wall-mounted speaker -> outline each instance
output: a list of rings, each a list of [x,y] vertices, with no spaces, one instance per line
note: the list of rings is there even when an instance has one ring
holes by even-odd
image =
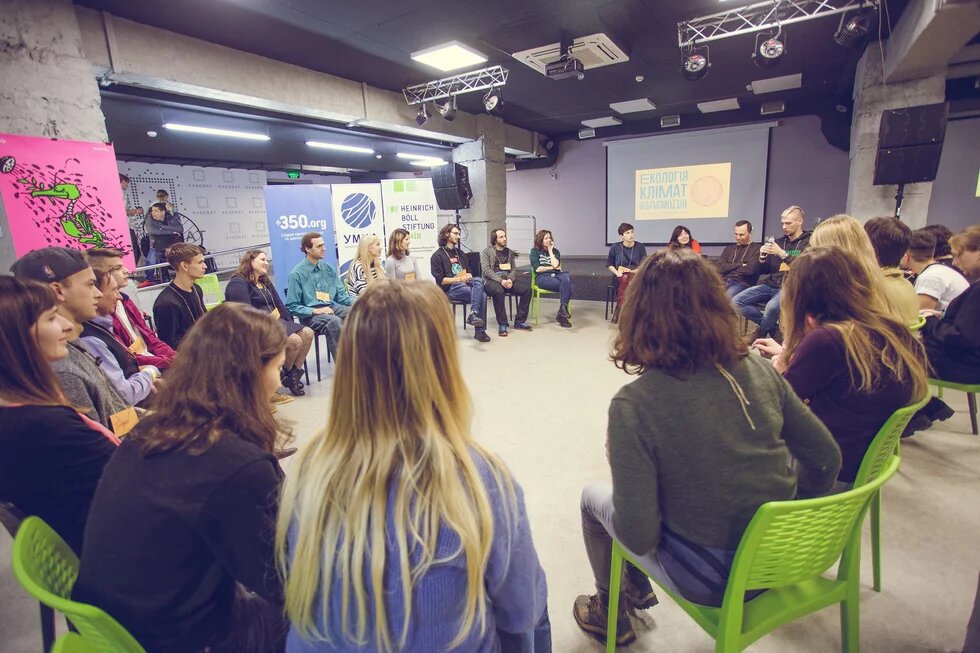
[[[468,177],[468,169],[463,165],[456,163],[451,163],[432,169],[432,181],[438,207],[444,210],[452,210],[469,208],[472,195]]]
[[[873,184],[878,185],[893,185],[932,181],[937,176],[948,116],[948,103],[938,103],[882,112],[880,123],[878,149],[876,157]]]

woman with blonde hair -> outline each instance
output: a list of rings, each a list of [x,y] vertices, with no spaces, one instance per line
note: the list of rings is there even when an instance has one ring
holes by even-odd
[[[279,568],[285,583],[286,612],[292,624],[287,646],[289,652],[360,651],[495,651],[514,634],[537,630],[537,637],[548,639],[545,578],[534,549],[521,490],[499,458],[479,445],[470,433],[471,403],[460,369],[451,312],[443,294],[435,284],[396,282],[370,287],[353,306],[341,335],[327,429],[301,447],[282,492],[276,540]]]
[[[78,578],[71,599],[98,606],[114,617],[149,651],[271,653],[282,650],[285,639],[281,586],[274,568],[273,538],[276,504],[282,473],[277,460],[277,445],[290,434],[272,418],[268,397],[277,389],[287,336],[280,320],[240,303],[226,302],[206,313],[181,341],[181,349],[154,404],[114,454],[98,485],[86,528]]]
[[[888,274],[879,266],[877,255],[867,232],[861,223],[849,215],[839,214],[822,221],[815,228],[810,240],[811,247],[832,246],[840,247],[852,254],[866,270],[873,283],[873,291],[884,301],[887,312],[907,326],[918,322],[918,301],[914,287],[903,278],[900,274]]]
[[[287,341],[284,360],[280,376],[282,384],[295,396],[305,395],[302,379],[304,371],[303,365],[306,360],[314,339],[314,333],[312,329],[295,322],[291,314],[282,301],[268,274],[270,266],[268,256],[263,250],[248,250],[242,258],[238,268],[229,281],[225,290],[225,300],[249,305],[280,320],[286,329]]]
[[[838,480],[845,484],[852,483],[868,448],[881,426],[896,410],[919,400],[927,395],[925,355],[922,345],[908,327],[888,312],[874,292],[872,273],[855,255],[840,247],[812,247],[798,258],[784,281],[780,321],[785,337],[783,346],[768,338],[755,341],[754,347],[774,357],[773,362],[797,393],[830,430],[842,451],[843,462]]]
[[[358,244],[357,253],[348,270],[346,282],[348,293],[356,298],[369,286],[385,280],[385,272],[383,263],[380,257],[382,246],[378,236],[371,234],[361,238]]]

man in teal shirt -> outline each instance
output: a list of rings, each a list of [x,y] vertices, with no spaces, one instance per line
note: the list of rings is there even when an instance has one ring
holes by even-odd
[[[329,351],[335,353],[343,321],[355,299],[349,295],[335,268],[323,261],[325,254],[324,241],[320,233],[311,232],[304,235],[301,241],[301,249],[307,256],[289,273],[286,306],[292,315],[297,316],[302,324],[327,337]]]

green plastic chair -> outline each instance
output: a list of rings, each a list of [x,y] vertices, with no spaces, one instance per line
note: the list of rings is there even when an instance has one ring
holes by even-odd
[[[202,289],[204,296],[205,309],[209,311],[223,302],[223,296],[221,292],[218,276],[216,273],[210,273],[199,279],[194,281]]]
[[[65,542],[40,518],[31,515],[23,521],[14,540],[12,551],[13,570],[18,581],[27,592],[41,602],[62,613],[75,625],[88,648],[79,650],[77,642],[70,642],[63,645],[74,647],[64,650],[77,651],[82,650],[97,653],[145,653],[144,649],[116,620],[97,607],[73,601],[68,598],[77,577],[79,560]]]
[[[911,419],[928,401],[928,397],[898,410],[882,426],[870,445],[855,478],[854,487],[861,486],[876,479],[887,466],[893,457],[898,455],[899,444],[902,433]],[[870,510],[873,580],[873,587],[875,591],[881,592],[881,563],[880,524],[882,505],[881,492],[879,489],[871,499]]]
[[[531,276],[531,288],[532,292],[531,315],[533,317],[535,326],[538,326],[540,315],[540,301],[541,295],[552,294],[558,294],[557,291],[552,291],[545,289],[539,287],[536,282],[536,273],[532,267],[530,272]],[[568,308],[568,312],[571,313],[571,302],[569,302]]]
[[[943,388],[962,391],[967,394],[968,404],[970,415],[972,431],[973,435],[978,435],[978,410],[977,406],[976,395],[980,390],[980,384],[975,384],[959,383],[938,379],[929,378],[928,383],[937,388],[939,398],[943,397]]]
[[[923,316],[919,316],[916,322],[912,324],[908,327],[910,331],[914,332],[918,332],[920,330],[925,326],[927,317]]]
[[[50,653],[96,653],[97,649],[92,648],[83,638],[81,635],[74,633],[68,633],[56,641]]]
[[[860,580],[860,540],[863,517],[874,494],[898,470],[899,460],[893,456],[887,467],[873,481],[844,493],[805,500],[768,502],[759,508],[743,534],[736,553],[721,608],[695,604],[666,589],[660,587],[716,641],[715,653],[731,653],[743,650],[755,641],[780,626],[840,602],[842,650],[851,653],[859,652]],[[617,619],[623,561],[627,560],[642,570],[634,555],[614,541],[612,558],[607,629],[607,653],[615,653]],[[758,589],[768,590],[747,603],[743,601],[745,591]],[[838,559],[842,560],[835,579],[822,576]]]

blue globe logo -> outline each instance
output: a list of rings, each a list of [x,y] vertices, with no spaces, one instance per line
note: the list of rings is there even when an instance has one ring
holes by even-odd
[[[342,203],[341,208],[341,214],[344,222],[353,228],[364,228],[370,225],[375,217],[376,209],[375,203],[366,195],[362,193],[355,193],[345,198]]]

